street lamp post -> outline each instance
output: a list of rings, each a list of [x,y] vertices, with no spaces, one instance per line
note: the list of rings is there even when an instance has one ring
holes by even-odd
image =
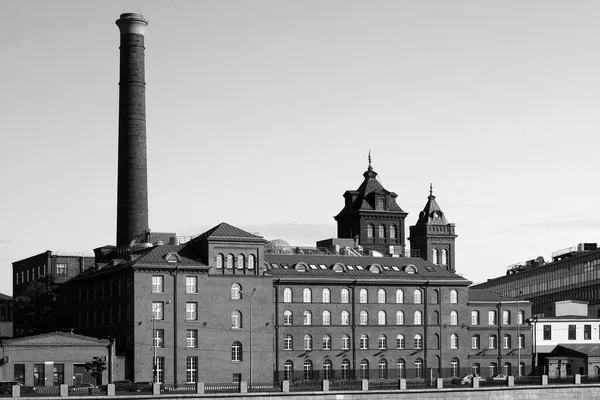
[[[519,300],[517,296],[517,341],[518,363],[517,370],[518,374],[518,378],[521,378],[521,341],[520,330],[521,318],[519,304]]]
[[[255,292],[256,288],[253,288],[252,292],[248,295],[241,290],[240,289],[240,294],[242,297],[246,297],[249,301],[250,308],[249,325],[249,370],[250,368],[249,375],[249,381],[250,387],[252,384],[252,297]]]
[[[157,381],[157,350],[156,329],[156,316],[154,315],[155,311],[157,314],[160,309],[164,314],[164,306],[171,303],[168,300],[167,302],[160,304],[154,309],[151,311],[153,312],[152,319],[152,333],[153,355],[153,382],[156,383]]]

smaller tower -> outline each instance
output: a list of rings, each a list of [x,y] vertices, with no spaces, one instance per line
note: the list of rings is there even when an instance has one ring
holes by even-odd
[[[410,226],[410,235],[409,239],[411,246],[411,250],[419,250],[419,256],[424,259],[445,268],[449,271],[455,272],[455,239],[457,236],[455,233],[455,224],[448,222],[444,213],[439,206],[433,193],[432,185],[430,185],[430,193],[424,209],[420,212],[418,221],[414,226]]]

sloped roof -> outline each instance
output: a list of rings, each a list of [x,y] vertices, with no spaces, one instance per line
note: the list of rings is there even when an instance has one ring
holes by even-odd
[[[562,349],[565,349],[585,355],[590,356],[600,356],[600,344],[579,344],[561,343],[556,346],[551,354],[562,353]]]
[[[269,273],[275,278],[322,279],[358,279],[381,280],[407,280],[412,281],[435,280],[450,280],[470,284],[468,280],[420,258],[398,257],[360,257],[337,255],[275,254],[266,253],[263,260],[269,265]],[[297,263],[304,263],[309,266],[307,270],[303,272],[293,269]],[[346,269],[342,273],[333,271],[332,266],[338,263],[344,265]],[[369,265],[378,264],[382,268],[380,273],[369,272]],[[404,267],[409,265],[416,267],[417,272],[413,274],[404,271]],[[321,268],[322,264],[326,269]],[[361,266],[362,270],[356,267]]]
[[[262,236],[258,236],[223,222],[205,232],[192,240],[195,241],[204,239],[209,238],[239,238],[258,239],[263,240]]]
[[[206,265],[198,260],[186,257],[185,252],[181,251],[185,248],[185,245],[158,245],[160,246],[155,246],[146,250],[137,257],[131,259],[131,266],[152,265],[168,266],[173,264],[166,261],[165,256],[170,253],[176,253],[179,257],[177,264],[178,267],[186,266],[193,267],[201,267]]]
[[[468,295],[468,301],[471,302],[517,302],[517,298],[512,297],[503,295],[493,291],[484,289],[476,289],[470,288]],[[530,303],[526,300],[519,300],[519,303]]]
[[[447,225],[448,223],[444,213],[441,208],[437,202],[435,197],[432,192],[432,186],[430,186],[430,193],[428,197],[428,200],[423,210],[420,212],[418,221],[417,221],[416,225],[422,224],[439,225]],[[437,212],[438,218],[433,218],[434,212]]]
[[[0,300],[12,300],[12,297],[4,294],[0,293]]]
[[[110,342],[108,339],[100,339],[93,337],[57,331],[42,334],[9,339],[3,341],[4,346],[16,345],[21,346],[37,346],[41,345],[54,346],[74,345],[79,346],[108,346]]]

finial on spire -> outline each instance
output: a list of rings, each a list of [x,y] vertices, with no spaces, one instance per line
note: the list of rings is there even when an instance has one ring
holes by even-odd
[[[431,182],[430,185],[430,196],[434,195],[432,194],[433,190],[433,186]]]
[[[368,169],[371,170],[372,168],[372,164],[371,164],[372,162],[371,155],[371,151],[369,148],[368,157]]]

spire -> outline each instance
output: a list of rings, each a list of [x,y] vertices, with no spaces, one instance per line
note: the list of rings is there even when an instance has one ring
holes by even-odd
[[[372,166],[371,151],[369,148],[368,157],[368,171],[372,171],[373,170]]]
[[[434,197],[432,193],[433,191],[433,186],[431,182],[430,184],[430,190],[429,197]]]
[[[424,222],[436,224],[446,224],[448,223],[443,212],[435,199],[435,197],[433,194],[433,186],[431,182],[429,193],[428,200],[423,210],[420,214],[419,221],[424,220]]]

